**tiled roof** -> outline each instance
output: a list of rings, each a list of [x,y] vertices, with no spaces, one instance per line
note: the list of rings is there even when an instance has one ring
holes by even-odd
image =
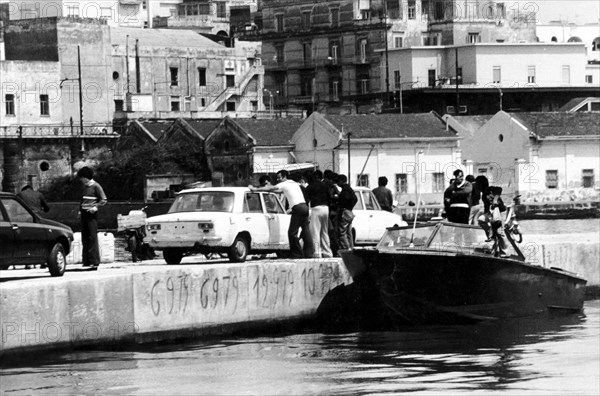
[[[194,129],[202,138],[206,139],[210,133],[216,129],[218,125],[222,122],[222,119],[184,119],[185,123],[186,121],[190,127]]]
[[[592,99],[596,99],[596,100],[600,99],[600,98],[588,97],[581,97],[577,98],[572,99],[560,108],[558,110],[559,112],[566,111],[572,111],[581,104],[586,101]]]
[[[480,128],[488,122],[494,115],[476,115],[474,116],[452,116],[462,127],[472,135]]]
[[[325,118],[341,131],[343,126],[344,133],[352,133],[352,139],[369,138],[436,138],[445,137],[452,138],[457,136],[452,130],[446,131],[446,125],[434,113],[411,114],[384,114],[362,115],[324,115]]]
[[[533,112],[529,113],[510,113],[511,116],[518,120],[529,129],[529,131],[541,138],[554,137],[594,136],[600,136],[600,114],[591,112]]]
[[[137,38],[141,47],[154,47],[177,48],[209,48],[222,49],[226,47],[198,34],[191,30],[169,29],[146,29],[119,27],[110,27],[111,41],[111,45],[127,46],[127,36],[129,36],[129,45],[132,49]]]
[[[138,121],[155,139],[159,139],[170,126],[171,126],[174,121],[172,120],[159,120],[155,121]]]
[[[252,136],[256,141],[256,146],[282,146],[291,144],[290,140],[294,134],[299,128],[305,120],[300,118],[288,118],[266,119],[239,119],[233,119],[244,131]]]

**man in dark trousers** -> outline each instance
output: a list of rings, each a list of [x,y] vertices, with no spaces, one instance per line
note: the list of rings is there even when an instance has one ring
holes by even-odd
[[[97,233],[97,215],[99,207],[104,206],[107,202],[107,198],[102,188],[97,182],[93,180],[93,170],[87,167],[83,167],[77,172],[77,176],[84,185],[80,208],[82,231],[82,251],[83,265],[89,267],[93,270],[97,270],[100,263],[100,254]]]
[[[323,181],[328,186],[330,195],[329,216],[329,222],[328,229],[331,251],[334,256],[339,256],[337,253],[338,249],[337,218],[339,193],[340,191],[336,184],[338,175],[329,169],[323,173],[324,178]]]
[[[378,178],[378,187],[372,191],[376,198],[382,210],[392,212],[393,198],[392,192],[386,187],[388,183],[387,177],[383,176]]]
[[[17,195],[20,198],[34,211],[38,214],[41,214],[41,212],[49,212],[50,208],[45,199],[42,193],[33,189],[31,185],[25,185]]]
[[[288,179],[289,173],[285,170],[281,170],[277,172],[277,178],[278,184],[271,186],[255,187],[249,186],[250,191],[263,191],[282,192],[286,199],[291,210],[291,217],[288,232],[288,237],[290,248],[291,258],[303,258],[304,254],[312,256],[312,252],[313,244],[309,229],[309,209],[304,197],[300,184],[292,180]],[[305,246],[304,253],[300,243],[298,233],[301,228]]]
[[[464,180],[464,174],[462,170],[458,169],[453,172],[454,179],[451,185],[444,191],[444,205],[448,217],[448,221],[456,223],[468,224],[469,220],[471,200],[472,186],[468,181]]]
[[[347,182],[347,177],[341,173],[338,177],[338,185],[341,189],[338,202],[338,245],[339,249],[350,249],[353,247],[352,222],[354,218],[353,208],[358,200],[354,191]]]

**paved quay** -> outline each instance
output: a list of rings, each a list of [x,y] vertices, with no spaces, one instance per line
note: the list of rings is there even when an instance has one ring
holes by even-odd
[[[181,337],[199,337],[209,334],[226,334],[236,330],[269,326],[277,323],[308,318],[314,314],[327,293],[338,285],[352,283],[351,279],[340,259],[267,260],[250,260],[245,263],[233,264],[224,259],[207,260],[202,256],[185,257],[181,265],[167,265],[160,259],[134,263],[117,262],[103,263],[98,271],[91,271],[78,264],[69,264],[63,277],[52,279],[46,269],[0,271],[0,326],[1,334],[0,355],[28,349],[58,348],[105,343],[156,341]],[[591,289],[600,290],[599,247],[598,234],[527,236],[521,247],[530,263],[547,267],[560,267],[586,278]]]

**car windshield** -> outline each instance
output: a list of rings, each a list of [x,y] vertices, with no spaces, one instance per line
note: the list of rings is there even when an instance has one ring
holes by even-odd
[[[195,212],[233,212],[234,193],[230,192],[208,191],[204,191],[202,192],[197,192],[183,193],[177,196],[168,213]]]
[[[398,250],[403,248],[416,247],[425,247],[427,242],[435,228],[435,224],[429,225],[419,225],[413,229],[413,226],[405,227],[396,227],[388,228],[384,235],[377,246],[378,249],[383,251],[390,250]]]

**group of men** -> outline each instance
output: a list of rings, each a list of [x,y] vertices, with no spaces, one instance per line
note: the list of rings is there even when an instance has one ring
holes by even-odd
[[[357,197],[348,183],[347,177],[342,174],[338,175],[330,170],[323,172],[319,170],[304,175],[293,181],[289,173],[285,170],[281,170],[276,173],[277,184],[273,186],[267,176],[259,179],[260,187],[249,186],[252,191],[264,191],[281,192],[285,197],[291,216],[288,234],[291,258],[329,258],[338,255],[338,250],[353,248],[352,223],[354,215],[352,210],[357,201]]]
[[[503,217],[501,213],[507,210],[501,198],[502,188],[490,186],[485,175],[474,178],[471,174],[465,178],[462,170],[458,169],[453,172],[454,178],[444,193],[444,206],[448,221],[456,223],[469,224],[478,224],[485,230],[487,238],[486,242],[495,242],[496,253],[501,257],[506,257],[507,242],[505,238]],[[484,204],[482,209],[480,201]]]

